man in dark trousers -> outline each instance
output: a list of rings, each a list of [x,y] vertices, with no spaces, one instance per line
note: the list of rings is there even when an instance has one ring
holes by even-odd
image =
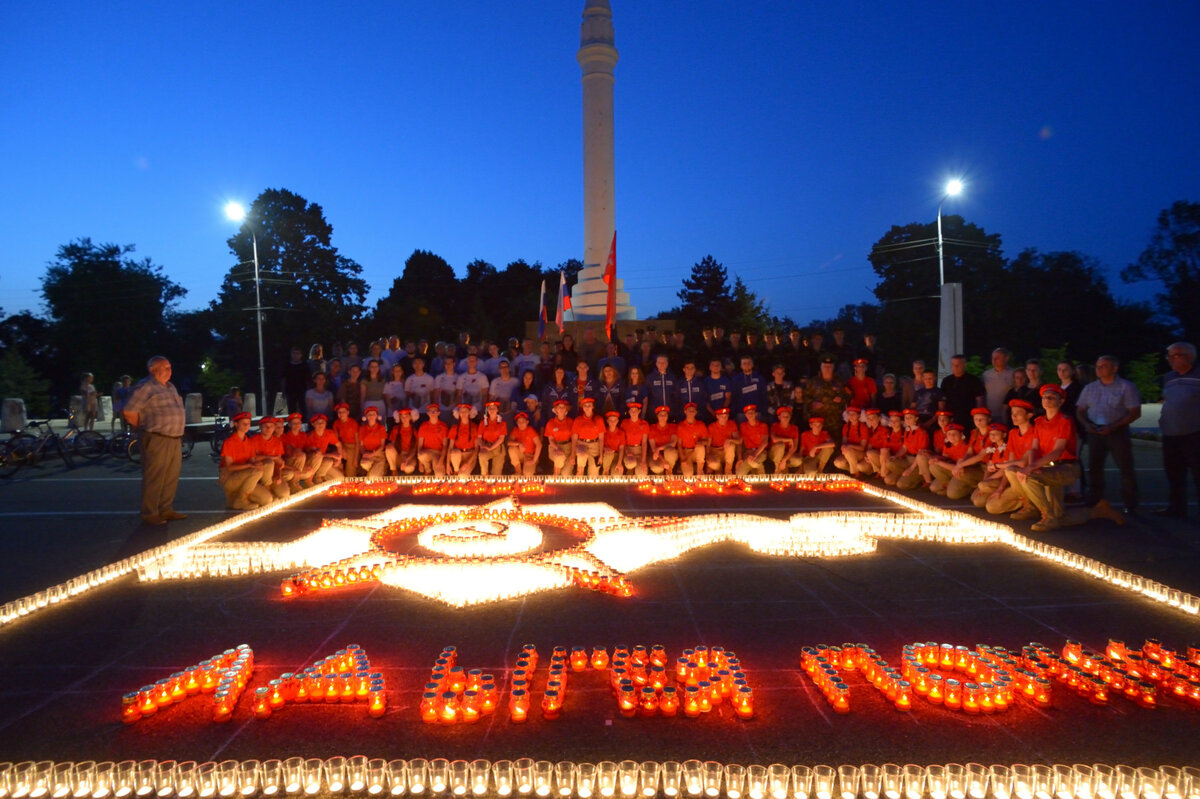
[[[185,426],[185,411],[181,397],[170,380],[173,367],[165,356],[154,356],[147,362],[149,376],[135,386],[123,411],[124,416],[131,426],[139,432],[142,455],[142,492],[141,519],[145,524],[153,526],[164,525],[167,521],[185,519],[186,515],[175,511],[173,507],[182,460],[181,441]]]

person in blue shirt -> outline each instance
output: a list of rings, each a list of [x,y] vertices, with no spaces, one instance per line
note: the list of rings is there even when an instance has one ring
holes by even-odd
[[[745,420],[744,408],[748,405],[753,405],[757,408],[768,408],[768,398],[765,381],[761,375],[754,370],[754,362],[752,357],[744,354],[740,359],[741,369],[731,377],[732,406],[739,420]]]
[[[655,370],[647,377],[647,389],[651,407],[658,408],[666,405],[670,410],[671,418],[678,418],[677,378],[669,370],[669,359],[667,355],[661,354],[655,357]]]
[[[580,358],[576,366],[577,378],[573,381],[574,397],[573,411],[578,414],[582,412],[580,405],[586,399],[597,400],[598,393],[596,381],[589,376],[590,369],[586,360]]]
[[[626,383],[625,400],[626,408],[630,404],[636,402],[644,408],[647,402],[648,389],[641,367],[632,364],[629,368]]]
[[[600,370],[600,379],[596,389],[597,413],[602,414],[611,411],[616,411],[623,416],[625,409],[625,386],[616,368],[610,363],[605,363]]]
[[[542,395],[542,407],[550,408],[559,400],[564,400],[568,402],[568,407],[574,407],[574,379],[568,380],[566,376],[566,369],[561,365],[555,365],[553,373],[553,379],[544,387]]]
[[[697,373],[695,359],[689,355],[684,355],[682,366],[682,377],[677,381],[675,407],[682,409],[689,403],[693,403],[697,406],[697,410],[704,407],[707,394],[702,379]]]
[[[724,375],[722,360],[717,356],[709,360],[709,374],[703,378],[704,401],[699,404],[703,411],[700,417],[710,423],[715,420],[717,411],[722,408],[731,409],[730,379]]]
[[[597,364],[597,368],[602,377],[603,370],[605,366],[611,366],[615,369],[618,379],[624,380],[627,367],[626,359],[619,354],[618,346],[616,342],[609,342],[607,345],[607,352],[606,356],[600,359]]]

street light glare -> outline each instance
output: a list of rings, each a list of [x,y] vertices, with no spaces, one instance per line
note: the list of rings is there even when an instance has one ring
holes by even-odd
[[[963,191],[964,186],[962,181],[958,179],[951,179],[946,185],[945,192],[947,196],[957,196]]]
[[[237,222],[244,221],[246,214],[245,208],[240,203],[234,202],[228,202],[223,209],[228,219]]]

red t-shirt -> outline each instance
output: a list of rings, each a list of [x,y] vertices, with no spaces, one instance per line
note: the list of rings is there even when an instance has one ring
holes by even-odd
[[[257,454],[256,446],[252,439],[248,437],[244,439],[235,434],[230,436],[223,442],[221,454],[223,465],[226,458],[230,459],[233,465],[238,465],[250,462]]]
[[[685,419],[676,425],[676,432],[679,438],[680,445],[687,448],[694,448],[700,440],[708,437],[708,430],[707,425],[697,420],[689,421]]]
[[[791,424],[784,425],[781,423],[777,422],[770,427],[770,435],[774,438],[786,438],[798,443],[800,436],[800,431],[797,425]]]
[[[536,446],[540,437],[536,430],[528,425],[522,430],[519,426],[514,428],[509,438],[510,441],[518,443],[525,454],[532,455],[536,450]]]
[[[932,437],[933,449],[940,452],[945,443],[946,437],[945,428],[937,427],[933,432]]]
[[[869,448],[877,450],[881,450],[888,447],[890,435],[890,428],[884,425],[880,424],[870,434],[868,441]]]
[[[327,427],[322,434],[318,435],[315,430],[310,432],[308,436],[308,449],[324,454],[330,446],[335,446],[338,442],[338,436],[331,430]]]
[[[832,441],[832,439],[828,431],[823,428],[818,434],[814,434],[810,429],[802,433],[800,437],[800,451],[803,456],[808,457],[813,448]]]
[[[708,425],[708,435],[711,445],[715,447],[723,447],[727,441],[737,433],[737,427],[731,422],[721,423],[714,421]]]
[[[851,396],[850,400],[852,405],[856,407],[864,408],[870,404],[870,398],[877,393],[877,386],[873,378],[867,377],[862,378],[852,377],[847,380],[846,386],[849,391]]]
[[[386,427],[382,424],[377,423],[373,425],[366,424],[359,426],[359,437],[363,450],[368,451],[375,451],[383,447],[387,437],[387,432]]]
[[[972,454],[979,454],[988,442],[987,437],[987,433],[982,433],[976,428],[971,431],[968,443],[968,446]]]
[[[649,431],[649,423],[642,419],[635,421],[631,419],[626,419],[621,422],[620,427],[625,434],[625,442],[626,446],[635,447],[640,447],[643,443],[643,437],[647,436]]]
[[[440,451],[444,445],[449,432],[447,426],[441,421],[429,420],[422,424],[418,430],[418,439],[420,448]]]
[[[648,432],[648,439],[653,444],[661,446],[669,444],[672,438],[676,436],[676,426],[668,422],[665,426],[657,424],[651,425]]]
[[[958,444],[954,445],[947,443],[943,444],[941,451],[942,456],[952,461],[956,462],[966,456],[970,448],[968,442],[960,440]]]
[[[892,430],[889,425],[889,430],[887,447],[892,455],[898,455],[904,448],[904,434],[903,430]]]
[[[302,451],[308,446],[309,434],[302,431],[295,434],[289,431],[284,433],[279,437],[282,444],[290,451]]]
[[[1036,436],[1034,424],[1030,424],[1027,432],[1022,434],[1019,427],[1014,427],[1009,431],[1007,441],[1007,453],[1010,458],[1014,459],[1018,459],[1024,456],[1031,448]]]
[[[847,422],[843,424],[842,433],[842,437],[843,443],[850,444],[859,444],[865,442],[868,436],[867,425],[861,421],[855,424]]]
[[[758,449],[767,437],[769,433],[769,429],[766,423],[760,420],[751,425],[749,422],[742,422],[739,426],[739,431],[744,445],[748,451],[752,452]]]
[[[269,457],[282,457],[284,453],[283,442],[279,436],[271,436],[269,439],[261,435],[257,435],[250,439],[253,443],[257,454]]]
[[[411,446],[416,429],[411,424],[407,426],[397,424],[393,427],[388,437],[391,442],[396,445],[401,452],[407,452]]]
[[[502,438],[507,434],[507,423],[502,419],[497,418],[496,422],[491,422],[486,419],[478,425],[478,432],[481,438],[488,444],[493,444]]]
[[[1052,451],[1059,440],[1063,439],[1067,441],[1066,447],[1062,454],[1058,456],[1057,460],[1076,460],[1076,435],[1075,426],[1071,419],[1059,412],[1052,420],[1040,415],[1034,421],[1034,432],[1036,437],[1038,458]]]
[[[624,431],[619,428],[615,430],[605,430],[603,444],[604,449],[615,451],[624,446],[626,440]]]
[[[915,429],[903,431],[903,441],[904,447],[908,454],[915,455],[924,450],[929,449],[929,437],[925,430],[919,427]]]
[[[356,420],[349,418],[344,421],[340,419],[334,420],[330,425],[330,427],[343,444],[347,444],[354,443],[357,439],[359,425]]]
[[[460,450],[467,450],[475,448],[477,432],[476,425],[468,421],[465,424],[461,422],[457,423],[450,428],[450,433],[452,437],[452,446]]]
[[[545,430],[545,434],[547,438],[559,444],[564,444],[570,441],[573,428],[573,420],[569,418],[559,420],[556,416],[546,421]]]
[[[578,437],[579,441],[584,442],[588,442],[600,439],[605,431],[605,425],[602,419],[594,415],[590,418],[583,414],[581,414],[572,421],[572,433]]]

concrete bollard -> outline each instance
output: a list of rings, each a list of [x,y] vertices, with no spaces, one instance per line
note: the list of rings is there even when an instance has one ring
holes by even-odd
[[[250,414],[252,418],[257,416],[257,403],[255,393],[244,393],[243,398],[242,411]]]
[[[68,402],[68,409],[76,418],[77,422],[82,420],[83,410],[83,401],[81,395],[72,395]]]
[[[97,421],[108,421],[113,419],[113,401],[111,395],[100,395],[98,398],[98,404]]]
[[[286,398],[282,392],[276,392],[274,396],[274,401],[272,415],[278,417],[286,417],[287,413],[287,407]]]
[[[0,432],[12,432],[24,429],[27,424],[26,408],[23,398],[4,398],[0,413]]]
[[[185,424],[199,424],[203,422],[203,401],[202,394],[198,393],[188,393],[185,398]]]

